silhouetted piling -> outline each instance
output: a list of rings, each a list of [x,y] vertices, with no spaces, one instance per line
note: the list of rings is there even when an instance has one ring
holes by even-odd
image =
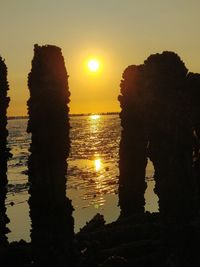
[[[7,110],[9,103],[10,100],[7,94],[9,87],[7,79],[7,68],[5,63],[1,57],[0,58],[0,246],[3,246],[7,244],[7,239],[6,235],[9,231],[6,225],[9,221],[8,216],[7,218],[6,211],[5,202],[7,191],[7,182],[8,184],[7,175],[7,161],[9,157],[11,155],[8,148],[7,147],[7,142],[8,130],[6,129],[7,121]]]
[[[119,203],[123,214],[136,213],[144,211],[144,193],[146,188],[145,177],[145,171],[147,159],[147,154],[153,163],[155,171],[155,191],[159,198],[159,209],[165,220],[180,221],[191,217],[196,212],[194,200],[195,190],[195,180],[193,167],[194,135],[193,131],[194,125],[192,113],[193,107],[190,102],[186,67],[177,54],[167,51],[160,54],[151,55],[141,66],[130,66],[125,70],[121,84],[121,95],[119,98],[122,110],[120,114],[121,119],[122,131],[120,147],[120,158],[119,167],[120,171],[119,182]],[[198,136],[197,125],[196,128],[196,135]]]
[[[200,107],[199,103],[200,95],[200,74],[196,73],[188,73],[187,78],[188,98],[190,101],[190,107],[192,120],[193,128],[193,166],[194,174],[196,185],[196,206],[199,211],[200,211],[199,205],[200,203]]]
[[[159,209],[162,215],[168,220],[177,220],[181,221],[191,217],[194,212],[194,180],[192,167],[193,139],[193,132],[191,118],[191,114],[188,101],[186,80],[187,70],[184,64],[181,60],[178,55],[172,52],[164,52],[160,54],[151,55],[145,62],[145,69],[146,91],[150,91],[153,96],[149,105],[149,114],[148,118],[149,130],[149,152],[150,158],[153,162],[155,170],[155,182],[156,180],[155,191],[159,198]]]
[[[119,179],[119,204],[121,208],[121,215],[127,215],[145,212],[144,211],[144,204],[145,206],[144,194],[146,189],[145,174],[145,170],[147,162],[147,135],[145,121],[144,87],[143,82],[143,66],[130,66],[123,72],[123,79],[121,82],[121,94],[118,98],[122,109],[120,114],[122,130],[119,154],[120,155],[119,168],[120,172]]]
[[[28,161],[29,171],[29,180],[31,184],[29,192],[31,196],[29,200],[30,210],[30,215],[32,223],[31,237],[33,246],[40,250],[40,261],[42,256],[43,251],[47,250],[47,254],[44,253],[44,263],[48,261],[54,262],[59,265],[63,260],[70,261],[73,236],[73,228],[72,207],[71,202],[66,196],[66,180],[67,164],[66,160],[69,154],[70,145],[69,134],[69,118],[68,114],[69,110],[68,106],[69,100],[68,76],[66,70],[63,56],[59,47],[49,45],[43,46],[34,45],[34,56],[32,62],[32,68],[28,78],[28,84],[30,92],[30,97],[28,101],[28,107],[29,119],[27,131],[32,134],[32,141],[30,149],[31,154]]]

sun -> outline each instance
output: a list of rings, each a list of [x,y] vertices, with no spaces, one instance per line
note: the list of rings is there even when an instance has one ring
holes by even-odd
[[[90,59],[88,62],[88,64],[87,64],[89,69],[91,72],[95,72],[99,70],[100,65],[98,60],[94,59]]]

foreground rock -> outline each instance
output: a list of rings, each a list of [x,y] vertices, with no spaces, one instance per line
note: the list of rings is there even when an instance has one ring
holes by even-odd
[[[61,266],[94,267],[145,267],[149,266],[160,267],[179,267],[196,267],[200,266],[199,250],[200,226],[200,220],[199,218],[189,223],[165,225],[161,223],[159,214],[144,213],[143,215],[137,215],[126,218],[120,218],[115,222],[106,225],[102,216],[98,214],[75,236],[74,245],[75,253],[74,258],[75,266],[60,262]],[[8,248],[0,249],[1,260],[2,266],[26,266],[43,266],[34,261],[34,247],[24,241],[11,243]],[[45,263],[49,266],[57,266],[58,257],[55,261],[51,258]],[[42,249],[38,255],[38,262],[43,256]]]
[[[143,213],[145,214],[132,216],[125,218],[119,218],[117,221],[107,225],[103,224],[103,219],[99,214],[83,228],[76,236],[79,248],[82,254],[82,266],[100,266],[104,267],[119,266],[160,266],[199,266],[200,262],[198,254],[198,243],[200,231],[199,219],[187,224],[172,224],[166,225],[161,223],[159,214]]]

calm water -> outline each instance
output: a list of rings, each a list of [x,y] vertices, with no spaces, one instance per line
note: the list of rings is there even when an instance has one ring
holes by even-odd
[[[77,231],[98,212],[104,215],[107,222],[111,222],[117,219],[120,211],[118,205],[117,187],[118,177],[118,150],[121,131],[119,115],[105,115],[97,116],[92,116],[70,117],[71,131],[71,153],[68,159],[67,194],[72,201],[75,210],[73,214],[75,221],[75,231]],[[9,136],[8,140],[13,156],[8,163],[8,177],[9,181],[8,190],[8,194],[6,202],[8,216],[11,222],[8,226],[11,231],[8,235],[10,241],[23,239],[29,241],[30,239],[30,228],[29,207],[27,201],[29,197],[28,192],[27,161],[29,153],[28,150],[31,136],[26,133],[27,119],[16,119],[10,120],[8,124]],[[157,198],[153,192],[154,183],[153,178],[153,168],[150,162],[147,167],[146,176],[147,176],[148,186],[145,196],[146,200],[146,210],[153,211],[157,211]]]

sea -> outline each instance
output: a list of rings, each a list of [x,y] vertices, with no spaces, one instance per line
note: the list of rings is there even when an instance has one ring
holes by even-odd
[[[91,114],[93,115],[70,116],[70,127],[71,149],[70,154],[67,160],[68,164],[66,191],[66,195],[71,199],[74,210],[73,215],[75,223],[75,232],[77,232],[98,213],[103,215],[107,223],[114,221],[119,217],[120,211],[118,204],[119,148],[121,133],[120,119],[118,114],[101,115],[99,114]],[[9,132],[8,141],[8,146],[11,150],[13,156],[8,162],[8,190],[6,202],[7,214],[10,220],[8,227],[11,232],[7,235],[9,242],[22,240],[29,242],[30,238],[31,223],[29,215],[29,208],[28,201],[29,197],[28,190],[29,186],[27,172],[27,162],[29,154],[29,148],[31,140],[31,135],[26,132],[28,118],[14,118],[9,120],[7,127]],[[147,188],[145,194],[145,200],[146,202],[145,209],[150,212],[154,212],[158,211],[158,199],[153,190],[155,185],[154,178],[154,171],[152,163],[148,161],[146,173]]]

